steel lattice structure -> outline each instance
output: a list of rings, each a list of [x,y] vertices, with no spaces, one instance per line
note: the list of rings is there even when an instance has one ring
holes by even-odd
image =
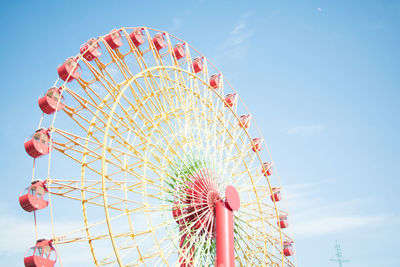
[[[53,200],[82,203],[83,225],[66,233],[55,232],[52,241],[60,255],[63,247],[78,242],[87,242],[96,266],[180,266],[184,260],[188,266],[209,266],[215,264],[215,247],[214,218],[212,210],[207,204],[210,197],[207,192],[214,189],[215,197],[224,198],[224,189],[232,184],[240,194],[240,209],[234,213],[235,235],[235,263],[240,266],[295,266],[294,262],[284,254],[284,243],[292,240],[281,226],[280,217],[287,214],[273,198],[274,188],[280,187],[277,176],[272,176],[262,157],[272,161],[264,144],[263,155],[252,135],[262,136],[252,119],[240,116],[240,112],[247,113],[246,108],[235,95],[224,96],[235,91],[210,61],[182,40],[165,32],[145,27],[115,29],[112,34],[121,36],[124,45],[118,48],[111,46],[106,34],[89,43],[89,49],[77,55],[72,62],[73,69],[80,65],[83,73],[72,82],[71,75],[54,83],[60,94],[55,113],[50,117],[43,113],[39,125],[41,129],[47,116],[49,125],[46,125],[50,149],[47,158],[47,174],[44,180],[48,191],[52,221],[57,205]],[[84,56],[86,52],[99,45],[103,48],[102,55],[93,59]],[[139,29],[144,33],[144,43],[138,47],[130,35]],[[165,39],[165,47],[159,48],[154,40],[156,34]],[[62,175],[56,170],[60,164],[73,167]],[[177,57],[175,44],[181,44],[185,55],[181,58]],[[218,86],[212,85],[211,74],[218,74]],[[194,63],[199,60],[203,63],[199,72]],[[188,185],[188,178],[200,181],[194,185]],[[38,168],[38,164],[34,169],[33,180]]]

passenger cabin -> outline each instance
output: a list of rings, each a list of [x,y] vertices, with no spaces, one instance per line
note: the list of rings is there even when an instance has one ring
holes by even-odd
[[[210,79],[210,84],[211,88],[215,89],[219,88],[220,84],[220,74],[215,74],[211,76]]]
[[[46,93],[43,97],[39,98],[38,103],[40,108],[43,112],[47,114],[51,114],[55,112],[55,111],[62,110],[64,107],[64,103],[63,98],[61,95],[61,88],[53,87],[46,92]]]
[[[120,32],[120,30],[114,29],[107,35],[106,35],[104,39],[107,43],[113,50],[118,48],[122,46],[123,45],[123,41],[122,36]]]
[[[78,79],[81,75],[82,71],[80,65],[76,62],[78,62],[78,58],[69,57],[62,65],[60,65],[57,69],[60,78],[64,81],[69,82],[73,81],[74,79]]]
[[[277,202],[281,200],[282,198],[281,191],[280,193],[280,188],[274,187],[272,189],[272,195],[270,196],[272,201]]]
[[[272,163],[266,162],[264,162],[262,168],[262,172],[265,177],[269,176],[273,174],[272,171]]]
[[[282,229],[287,228],[288,226],[288,222],[287,215],[280,215],[279,218],[278,226]]]
[[[24,146],[26,151],[31,157],[36,158],[49,153],[50,149],[49,144],[50,140],[50,136],[47,129],[45,129],[41,128],[41,129],[36,130],[35,134],[29,140],[24,143]]]
[[[237,94],[235,93],[231,94],[228,94],[226,95],[224,101],[225,99],[225,105],[226,107],[230,107],[232,108],[237,102]]]
[[[263,139],[261,138],[253,138],[252,140],[253,144],[252,145],[252,149],[254,152],[258,152],[262,150],[262,145]]]
[[[24,257],[24,263],[25,267],[52,267],[55,265],[57,257],[56,252],[53,246],[52,245],[52,240],[49,240],[41,239],[37,241],[36,245],[26,252],[25,256]]]
[[[144,44],[145,40],[142,28],[136,28],[129,36],[135,46],[137,47],[143,44]]]
[[[86,60],[91,61],[101,56],[102,55],[102,51],[100,46],[97,40],[93,38],[92,38],[80,47],[80,52]]]
[[[184,43],[180,44],[176,44],[174,47],[174,54],[177,60],[181,60],[180,59],[185,57],[185,50]]]
[[[194,73],[197,73],[202,71],[204,67],[203,62],[203,57],[195,57],[197,58],[193,59],[193,63],[192,64]]]
[[[294,253],[292,246],[293,241],[284,241],[283,244],[283,252],[285,256],[292,256]]]
[[[165,33],[158,33],[153,37],[152,41],[155,47],[158,51],[166,47],[166,42],[164,38]]]
[[[37,180],[32,182],[31,186],[27,188],[27,193],[19,197],[19,201],[21,206],[25,211],[30,212],[46,208],[48,205],[48,201],[44,199],[45,195],[48,191],[45,185],[45,181]]]
[[[244,129],[248,129],[250,126],[251,119],[251,115],[249,114],[245,114],[247,115],[241,115],[239,119],[239,126],[243,128]]]

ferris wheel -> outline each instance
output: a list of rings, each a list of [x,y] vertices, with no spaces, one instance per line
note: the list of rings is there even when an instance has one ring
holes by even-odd
[[[62,266],[62,249],[79,243],[85,245],[95,266],[295,266],[293,240],[286,232],[288,225],[288,214],[283,208],[280,182],[272,170],[274,166],[253,119],[235,91],[223,76],[208,59],[184,41],[165,32],[145,27],[115,29],[106,35],[91,39],[81,46],[79,54],[69,58],[57,68],[59,77],[53,85],[37,102],[43,113],[37,130],[24,144],[26,151],[33,159],[32,183],[19,198],[22,209],[34,213],[37,242],[24,256],[24,266]],[[66,231],[53,228],[58,221],[79,213],[80,226]],[[53,236],[40,239],[39,218],[47,212]]]

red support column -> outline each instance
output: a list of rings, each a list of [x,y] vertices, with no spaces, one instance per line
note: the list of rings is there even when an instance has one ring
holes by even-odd
[[[226,201],[220,200],[215,203],[216,223],[216,267],[235,267],[234,242],[234,233],[233,214],[233,210],[238,210],[240,206],[240,201],[238,193],[233,186],[228,186],[226,189]]]
[[[231,267],[235,266],[234,245],[233,219],[233,212],[225,201],[220,200],[217,201],[215,206],[216,212],[216,237],[217,267]]]

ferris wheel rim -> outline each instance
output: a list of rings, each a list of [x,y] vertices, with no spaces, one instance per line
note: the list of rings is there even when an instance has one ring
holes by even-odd
[[[104,135],[102,157],[102,178],[103,198],[105,203],[104,208],[106,212],[106,218],[109,231],[109,236],[112,241],[113,247],[117,257],[119,263],[121,264],[121,260],[119,254],[119,252],[117,248],[114,240],[114,236],[112,233],[111,225],[107,205],[107,195],[105,189],[105,183],[106,175],[104,171],[106,167],[105,168],[106,163],[105,161],[106,145],[105,145],[108,138],[108,133],[113,115],[115,111],[115,109],[119,102],[120,98],[125,92],[125,91],[132,82],[140,77],[142,77],[144,73],[152,72],[153,70],[164,69],[170,69],[179,71],[191,76],[199,80],[204,84],[207,85],[206,81],[203,80],[192,73],[177,67],[173,66],[156,66],[143,70],[127,81],[125,85],[118,95],[114,102],[113,106],[109,114],[109,118],[107,124]],[[214,93],[216,93],[223,102],[223,98],[213,89],[209,85],[209,89],[212,89]],[[236,113],[232,112],[238,121],[239,117]],[[247,131],[245,131],[248,138],[251,140],[251,138]],[[278,217],[278,211],[275,207],[275,211]],[[255,194],[257,195],[257,190],[254,189]],[[259,158],[260,163],[262,163],[260,156]],[[262,206],[259,206],[260,211]],[[262,224],[264,221],[262,218]]]

